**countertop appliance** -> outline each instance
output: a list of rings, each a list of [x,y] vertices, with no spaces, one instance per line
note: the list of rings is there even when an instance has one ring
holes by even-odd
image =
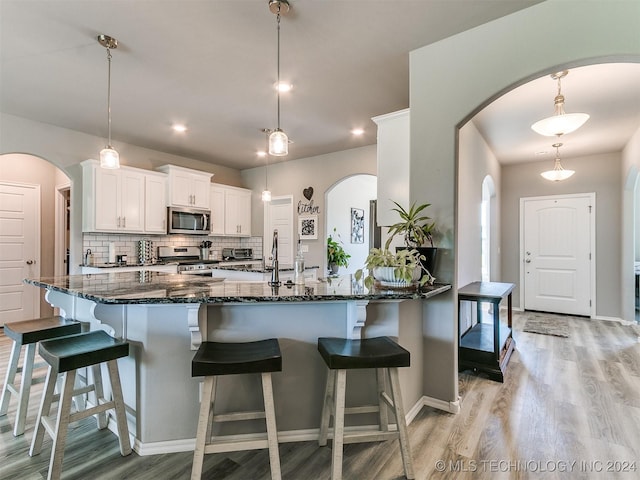
[[[177,207],[168,207],[167,212],[167,234],[188,234],[207,235],[210,233],[211,219],[211,214],[210,210],[197,209]]]
[[[252,248],[222,248],[222,256],[223,260],[249,260],[253,259],[253,252]]]
[[[213,267],[220,261],[216,260],[200,259],[200,248],[195,246],[178,246],[174,247],[160,246],[158,249],[158,259],[165,263],[177,263],[177,269],[179,274],[193,274],[211,276]]]

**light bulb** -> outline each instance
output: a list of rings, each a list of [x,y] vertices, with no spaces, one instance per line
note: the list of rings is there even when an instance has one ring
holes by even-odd
[[[270,202],[272,198],[271,192],[269,190],[265,190],[262,192],[262,196],[261,198],[263,202]]]
[[[118,152],[109,145],[100,151],[100,164],[101,168],[110,169],[117,169],[120,167],[119,160],[119,156]]]
[[[284,156],[288,154],[288,137],[283,131],[278,128],[271,133],[269,137],[269,154],[275,156]]]

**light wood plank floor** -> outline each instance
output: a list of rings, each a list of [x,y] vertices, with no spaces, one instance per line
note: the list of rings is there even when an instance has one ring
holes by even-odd
[[[617,323],[569,317],[570,335],[568,339],[521,332],[526,315],[516,313],[513,325],[517,346],[503,385],[466,371],[460,375],[461,412],[456,416],[425,407],[409,427],[416,479],[605,479],[618,478],[628,480],[640,478],[640,328]],[[71,479],[189,479],[192,456],[191,452],[141,457],[135,455],[120,457],[116,437],[110,431],[97,431],[92,419],[84,419],[69,430],[62,478]],[[11,431],[15,414],[15,403],[12,399],[9,415],[0,418],[0,479],[40,479],[46,477],[51,441],[45,438],[42,455],[32,458],[28,455],[42,384],[33,388],[25,436],[14,438]],[[358,444],[345,446],[344,478],[356,480],[404,478],[397,441],[375,444]],[[203,479],[242,480],[269,478],[268,454],[265,450],[205,456]],[[330,474],[330,447],[319,448],[314,442],[281,444],[283,479],[328,479]],[[11,342],[0,333],[0,382],[4,380]]]

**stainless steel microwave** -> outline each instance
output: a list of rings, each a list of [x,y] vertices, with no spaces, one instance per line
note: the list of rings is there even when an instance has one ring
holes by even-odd
[[[206,235],[210,233],[211,219],[211,213],[209,210],[175,207],[168,207],[168,222],[167,220],[168,229],[167,233],[172,234],[189,234]]]

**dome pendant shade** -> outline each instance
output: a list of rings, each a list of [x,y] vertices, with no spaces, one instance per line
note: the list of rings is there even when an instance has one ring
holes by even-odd
[[[562,167],[560,159],[559,148],[564,144],[560,143],[553,144],[553,146],[556,150],[556,156],[553,170],[546,171],[541,173],[540,175],[547,180],[552,181],[562,181],[567,179],[572,176],[576,172],[573,170],[566,170]]]
[[[568,75],[568,70],[563,71],[550,75],[552,79],[557,80],[557,94],[554,100],[554,115],[543,119],[530,126],[537,133],[544,136],[561,136],[573,132],[582,126],[590,117],[587,113],[579,113],[567,114],[564,109],[564,104],[565,98],[561,92],[561,79]]]
[[[272,132],[269,136],[269,154],[275,156],[286,156],[288,153],[288,137],[282,130],[278,128]]]
[[[565,114],[567,113],[561,114],[546,118],[535,123],[530,127],[538,134],[545,136],[558,136],[570,133],[581,127],[590,117],[588,114],[583,113]]]
[[[118,169],[120,165],[119,164],[119,156],[118,152],[109,145],[105,148],[100,151],[100,164],[101,168],[110,169]]]

